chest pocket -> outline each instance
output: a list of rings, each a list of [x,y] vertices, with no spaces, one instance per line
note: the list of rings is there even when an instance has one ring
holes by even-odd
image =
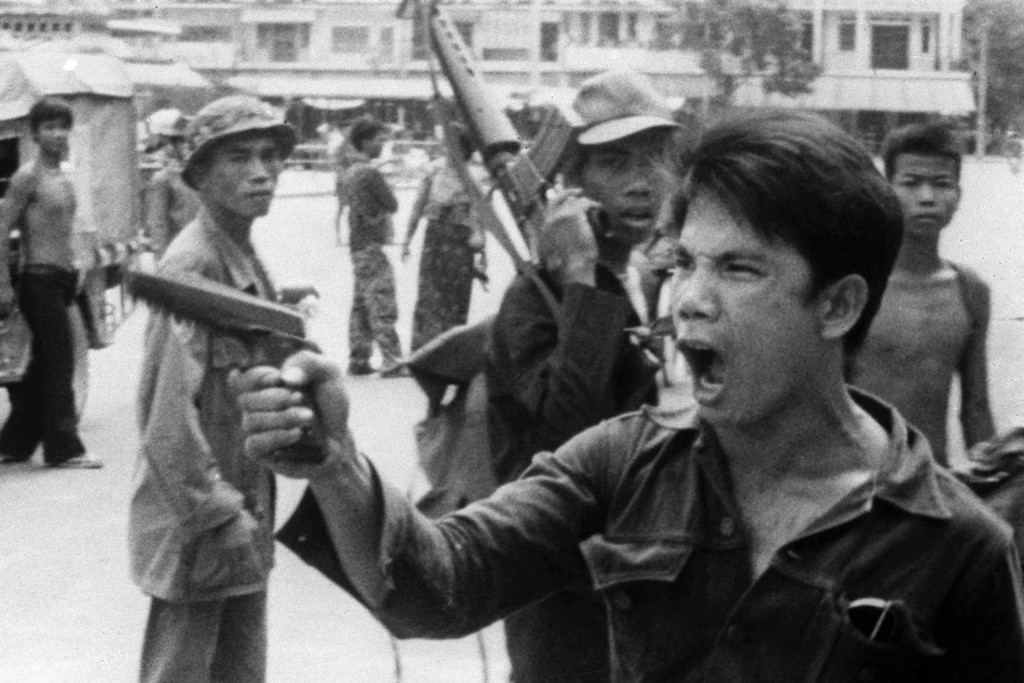
[[[596,536],[583,544],[582,549],[596,590],[603,597],[608,613],[613,654],[613,667],[617,672],[616,679],[632,680],[641,672],[655,680],[690,642],[684,629],[677,628],[687,610],[685,592],[678,589],[677,581],[692,556],[693,546],[676,539],[609,539]]]
[[[861,608],[849,605],[842,601],[833,614],[833,627],[835,635],[831,651],[824,662],[822,672],[813,680],[822,683],[840,683],[862,681],[873,681],[877,683],[909,683],[926,680],[924,670],[934,670],[934,661],[942,655],[943,650],[933,643],[910,609],[902,601],[890,601],[886,607]]]

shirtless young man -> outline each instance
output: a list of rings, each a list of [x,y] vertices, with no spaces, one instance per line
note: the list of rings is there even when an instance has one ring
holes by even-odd
[[[398,637],[455,637],[466,635],[580,578],[589,580],[607,604],[612,683],[911,681],[974,683],[1024,680],[1024,618],[1019,561],[1009,529],[932,458],[922,436],[889,405],[844,384],[844,364],[867,332],[899,249],[902,225],[898,201],[860,143],[824,120],[795,111],[763,111],[717,122],[687,154],[673,181],[688,201],[677,244],[671,308],[677,343],[691,370],[695,408],[672,413],[650,408],[603,421],[551,452],[538,453],[521,477],[475,503],[438,520],[428,520],[359,453],[347,423],[349,408],[339,365],[304,351],[277,368],[253,368],[238,379],[247,453],[283,474],[309,478],[310,491],[278,538],[355,595]],[[274,455],[319,419],[326,435],[323,465],[300,465]],[[314,394],[317,412],[300,406],[300,387]]]
[[[0,265],[8,262],[9,235],[16,226],[21,229],[22,253],[19,269],[18,304],[33,334],[32,357],[23,381],[9,387],[11,412],[0,433],[0,465],[27,461],[42,442],[44,462],[50,467],[95,469],[103,466],[99,460],[87,456],[78,434],[72,382],[74,363],[71,331],[67,310],[75,295],[77,280],[73,262],[72,231],[77,202],[72,182],[60,167],[68,151],[73,118],[70,106],[57,98],[42,98],[29,110],[28,122],[39,151],[36,158],[24,165],[14,174],[0,212]],[[0,267],[0,309],[9,310],[16,297],[7,267]]]
[[[988,395],[986,342],[990,313],[990,289],[972,269],[939,257],[939,237],[956,212],[961,194],[960,183],[961,151],[952,129],[943,124],[913,124],[893,131],[882,145],[886,174],[902,206],[905,226],[903,242],[883,302],[863,347],[853,365],[852,383],[892,403],[905,417],[927,437],[936,460],[945,467],[950,464],[947,442],[947,415],[953,376],[960,382],[960,421],[967,448],[993,437],[994,430]]]

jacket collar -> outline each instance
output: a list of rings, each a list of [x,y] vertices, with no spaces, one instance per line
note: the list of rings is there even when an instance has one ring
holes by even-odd
[[[275,299],[273,286],[259,264],[254,248],[249,244],[249,252],[217,227],[203,210],[201,217],[201,236],[211,247],[227,274],[231,285],[243,291],[264,298]]]
[[[895,408],[880,399],[853,387],[848,387],[853,400],[885,429],[889,437],[887,453],[874,481],[868,486],[857,489],[815,522],[802,536],[806,536],[838,525],[870,511],[879,499],[893,505],[910,514],[942,520],[950,519],[952,515],[940,489],[938,480],[940,475],[925,437],[905,421]],[[695,456],[721,494],[730,488],[720,448],[711,428],[700,420],[695,406],[680,409],[665,410],[645,406],[644,411],[651,420],[663,427],[682,432],[689,432]]]

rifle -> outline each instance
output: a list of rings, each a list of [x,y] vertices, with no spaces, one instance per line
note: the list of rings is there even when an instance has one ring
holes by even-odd
[[[552,187],[552,176],[573,139],[573,125],[554,107],[546,108],[542,119],[541,132],[526,152],[505,113],[496,106],[476,71],[473,58],[455,25],[435,0],[428,5],[426,21],[433,49],[441,69],[450,84],[473,146],[480,152],[488,172],[501,193],[530,252],[534,253],[537,236],[543,223],[547,191]],[[534,265],[521,255],[487,198],[472,177],[465,164],[455,164],[464,185],[478,205],[485,226],[512,258],[518,270],[539,281]],[[546,287],[540,289],[554,312],[557,306]],[[440,102],[436,112],[443,116],[444,108]],[[452,127],[446,125],[446,140]]]
[[[268,301],[204,277],[184,273],[171,276],[129,270],[125,278],[128,294],[176,317],[223,333],[238,343],[232,354],[241,369],[265,364],[279,367],[291,354],[304,349],[320,352],[318,347],[305,338],[305,320],[301,313],[291,307]],[[324,438],[320,426],[314,426],[306,429],[298,442],[278,452],[275,457],[297,463],[315,463],[324,460]],[[313,402],[306,396],[302,405],[312,408]]]

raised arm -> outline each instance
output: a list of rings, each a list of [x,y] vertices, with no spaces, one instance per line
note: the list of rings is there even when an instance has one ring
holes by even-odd
[[[592,435],[562,453],[540,457],[528,478],[500,490],[489,499],[440,520],[430,520],[416,511],[404,494],[379,477],[368,460],[358,452],[346,425],[348,406],[337,366],[314,354],[300,353],[286,361],[283,371],[257,367],[237,377],[248,454],[283,475],[309,478],[310,490],[277,538],[364,603],[394,633],[402,637],[457,637],[471,633],[580,576],[586,569],[578,543],[596,531],[610,478],[597,464],[611,459],[594,456],[597,449],[608,450],[601,435]],[[276,459],[274,451],[298,439],[299,429],[319,418],[326,436],[326,461],[319,465],[297,465]],[[308,386],[313,394],[317,412],[299,406],[298,386]]]

